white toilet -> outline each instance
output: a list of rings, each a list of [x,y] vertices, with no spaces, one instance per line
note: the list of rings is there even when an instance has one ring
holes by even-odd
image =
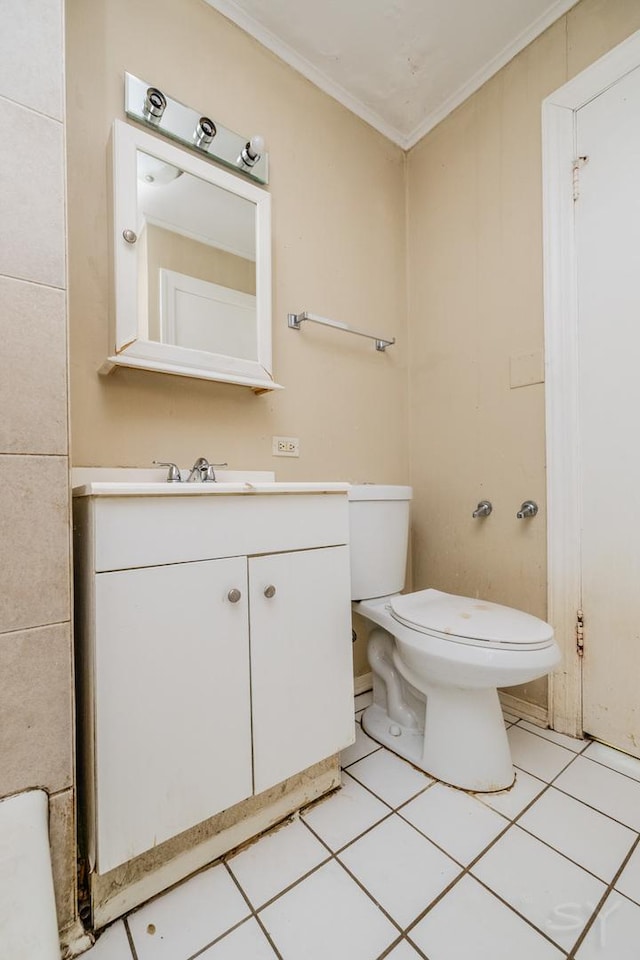
[[[369,636],[368,656],[373,675],[373,701],[362,717],[363,728],[373,738],[439,780],[466,790],[488,792],[509,788],[515,779],[497,688],[529,682],[550,672],[561,660],[551,625],[522,611],[476,599],[456,596],[430,589],[403,595],[409,524],[410,486],[352,485],[349,492],[351,566],[353,610],[377,626]]]

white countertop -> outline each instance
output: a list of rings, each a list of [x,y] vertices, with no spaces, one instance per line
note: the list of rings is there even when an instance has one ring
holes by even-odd
[[[166,469],[148,470],[133,468],[73,468],[72,473],[73,496],[201,496],[214,495],[346,493],[349,489],[349,483],[343,482],[275,481],[274,475],[268,471],[219,471],[217,475],[220,479],[215,482],[166,482]]]
[[[161,482],[134,483],[130,482],[90,482],[73,488],[73,497],[86,496],[196,496],[241,494],[346,493],[349,489],[349,483],[327,482],[261,482],[257,483],[245,482],[171,483]]]

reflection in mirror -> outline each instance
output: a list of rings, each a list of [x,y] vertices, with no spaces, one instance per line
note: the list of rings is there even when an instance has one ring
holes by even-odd
[[[256,207],[253,202],[137,149],[138,323],[140,331],[146,331],[145,339],[247,360],[257,361],[256,256]]]

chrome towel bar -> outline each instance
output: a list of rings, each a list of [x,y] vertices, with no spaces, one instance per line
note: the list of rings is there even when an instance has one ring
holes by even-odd
[[[384,352],[387,346],[395,344],[395,338],[389,339],[379,337],[356,329],[343,322],[331,320],[305,311],[298,314],[288,314],[288,327],[296,330],[300,330],[302,322],[307,321],[331,327],[359,336],[374,340],[376,350]]]

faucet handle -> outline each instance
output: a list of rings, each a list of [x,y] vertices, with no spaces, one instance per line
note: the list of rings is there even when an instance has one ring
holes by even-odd
[[[228,462],[222,463],[208,463],[205,473],[203,477],[203,482],[215,482],[216,480],[215,472],[214,468],[220,467],[224,467],[228,466]]]
[[[151,462],[155,465],[168,467],[167,482],[181,482],[181,475],[179,469],[175,463],[170,462],[154,461]]]

